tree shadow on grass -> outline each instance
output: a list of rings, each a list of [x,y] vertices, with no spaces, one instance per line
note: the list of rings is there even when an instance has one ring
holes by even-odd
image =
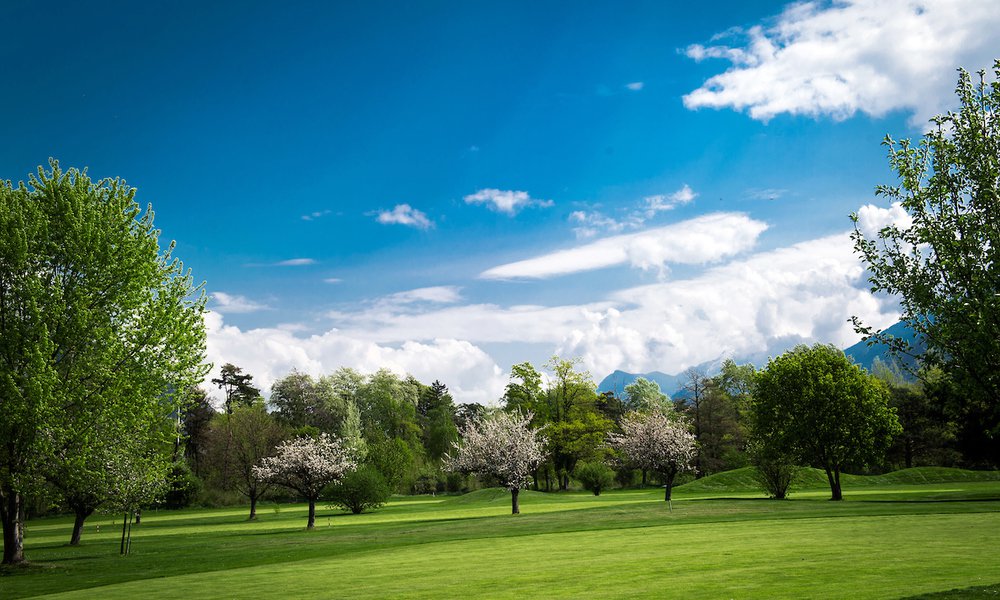
[[[974,600],[987,598],[992,599],[1000,598],[1000,583],[989,585],[960,588],[944,591],[905,597],[899,600]]]

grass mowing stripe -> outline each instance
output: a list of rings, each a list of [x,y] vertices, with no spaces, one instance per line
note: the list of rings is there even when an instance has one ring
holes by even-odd
[[[844,598],[897,598],[902,595],[947,590],[970,582],[1000,580],[1000,565],[981,565],[977,560],[1000,528],[1000,512],[969,520],[966,515],[917,515],[812,519],[793,522],[776,520],[649,527],[639,530],[607,530],[526,535],[515,538],[445,541],[390,549],[377,553],[251,567],[213,573],[209,576],[187,575],[115,585],[51,596],[55,598],[179,598],[224,596],[235,598],[340,597],[363,598],[408,598],[484,596],[502,598],[531,596],[576,597],[587,595],[607,597],[667,596],[689,598]]]

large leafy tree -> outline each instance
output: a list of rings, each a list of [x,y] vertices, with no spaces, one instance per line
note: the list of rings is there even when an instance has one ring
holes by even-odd
[[[905,215],[873,234],[865,231],[860,216],[855,215],[854,248],[867,265],[872,291],[899,296],[903,319],[927,350],[920,358],[925,367],[941,367],[958,385],[964,396],[963,416],[983,438],[984,462],[1000,465],[1000,82],[988,82],[983,71],[976,82],[967,72],[961,71],[956,92],[961,103],[960,110],[933,118],[933,129],[917,143],[886,137],[890,165],[898,174],[899,184],[878,186],[876,192]],[[866,335],[870,343],[883,342],[900,355],[915,354],[914,344],[868,327],[855,318],[856,329]],[[994,75],[1000,79],[1000,59],[994,64]]]
[[[201,378],[205,342],[203,322],[204,296],[172,254],[173,244],[161,249],[151,209],[142,210],[135,200],[135,190],[118,179],[93,182],[84,171],[62,169],[52,160],[48,172],[42,168],[25,183],[0,182],[0,441],[0,515],[4,538],[3,563],[23,562],[24,495],[33,491],[51,460],[63,449],[105,443],[109,436],[125,436],[132,430],[162,436],[162,428],[143,426],[145,421],[162,419],[177,407],[174,394],[186,390]],[[107,424],[100,436],[89,427],[97,421]]]
[[[865,468],[881,459],[900,428],[895,412],[889,407],[889,391],[883,383],[851,362],[842,351],[831,346],[817,344],[811,347],[802,345],[770,361],[765,369],[758,373],[751,416],[751,428],[755,441],[767,449],[770,455],[786,455],[824,470],[828,478],[832,500],[842,500],[840,474],[847,467]]]
[[[530,475],[544,458],[543,444],[538,431],[530,426],[532,415],[516,413],[496,412],[470,422],[462,434],[462,440],[454,445],[454,454],[447,458],[448,468],[454,471],[493,477],[511,492],[512,514],[519,514],[519,491],[530,483]]]

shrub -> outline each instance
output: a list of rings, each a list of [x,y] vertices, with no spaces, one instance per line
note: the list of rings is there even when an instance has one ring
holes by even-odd
[[[166,508],[171,509],[184,508],[190,506],[198,498],[203,486],[201,480],[193,473],[185,461],[176,461],[171,465],[167,481],[168,486],[161,504]]]
[[[593,492],[594,496],[599,496],[602,490],[611,486],[614,482],[615,474],[613,470],[603,463],[599,462],[580,462],[574,470],[574,476],[583,486],[587,490]]]
[[[367,510],[374,510],[385,504],[392,492],[385,479],[379,471],[370,465],[363,465],[356,470],[348,473],[338,482],[329,486],[326,490],[326,496],[332,504],[345,510],[349,510],[354,514],[359,514]]]

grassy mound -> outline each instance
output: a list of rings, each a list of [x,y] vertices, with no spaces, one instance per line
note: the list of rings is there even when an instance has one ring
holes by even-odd
[[[446,501],[452,504],[479,504],[502,503],[510,504],[511,500],[511,492],[505,488],[496,487],[494,488],[487,488],[474,491],[455,497],[450,498]],[[519,499],[522,502],[526,499],[541,501],[552,499],[552,494],[548,494],[529,490],[520,490]]]
[[[840,476],[844,489],[886,486],[1000,481],[1000,471],[977,471],[940,467],[915,467],[880,475],[854,475],[845,473]],[[676,492],[693,495],[704,494],[728,494],[739,495],[759,493],[760,488],[755,479],[753,466],[710,475],[675,488]],[[792,491],[823,489],[829,486],[825,472],[821,469],[803,468],[798,471],[792,486]]]

